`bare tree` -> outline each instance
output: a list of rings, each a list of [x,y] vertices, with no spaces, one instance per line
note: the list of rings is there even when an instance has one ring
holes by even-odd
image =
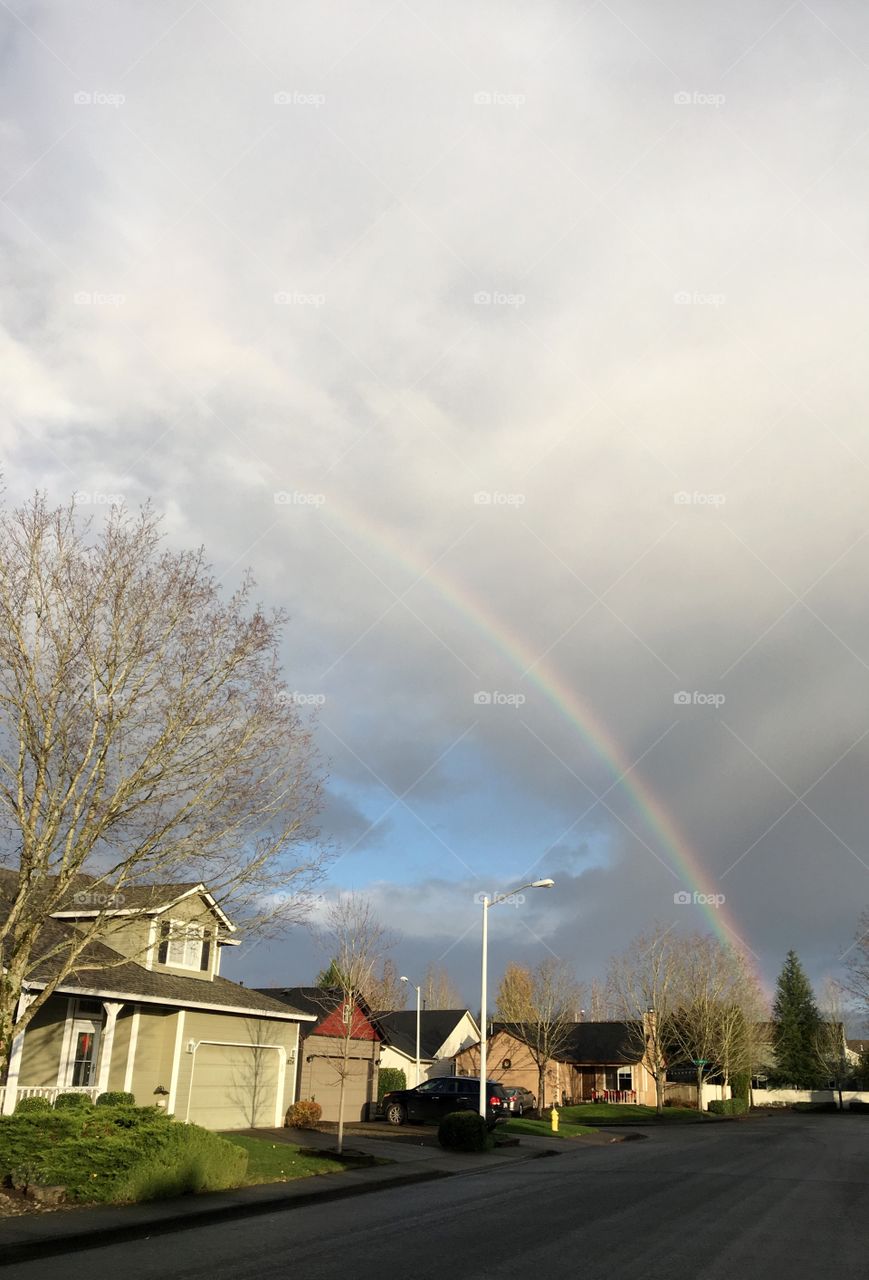
[[[343,895],[328,907],[320,941],[325,952],[333,958],[330,969],[339,997],[341,1016],[338,1055],[327,1059],[339,1080],[338,1153],[343,1150],[345,1100],[346,1084],[354,1069],[353,1042],[367,1031],[367,1021],[359,1008],[360,1000],[367,1002],[365,992],[370,991],[375,974],[392,945],[392,937],[377,918],[370,900],[363,896],[352,893]]]
[[[595,979],[590,983],[588,1002],[588,1019],[593,1022],[606,1021],[618,1016],[614,1008],[613,995],[607,984]]]
[[[667,1024],[666,1033],[677,1056],[693,1064],[696,1072],[698,1110],[702,1110],[703,1083],[711,1075],[718,1073],[725,1075],[734,1068],[746,1022],[747,993],[752,985],[745,958],[735,946],[724,944],[710,935],[695,934],[679,941],[676,967],[679,1002]]]
[[[845,1034],[845,1017],[842,986],[830,978],[826,983],[821,1011],[822,1019],[815,1036],[814,1055],[820,1075],[831,1081],[838,1096],[838,1106],[840,1111],[844,1110],[843,1087],[854,1074],[854,1069],[849,1059]]]
[[[438,1010],[463,1008],[463,1002],[449,974],[444,968],[429,964],[425,972],[421,986],[422,1005],[425,1009]]]
[[[371,1010],[388,1011],[401,1010],[405,1008],[408,994],[407,984],[402,983],[397,969],[392,959],[388,956],[383,962],[380,972],[373,974],[369,988],[363,995]]]
[[[628,1046],[643,1063],[655,1082],[657,1112],[663,1111],[667,1064],[670,1057],[669,1028],[675,1011],[681,1001],[680,986],[680,946],[670,927],[656,926],[651,933],[637,936],[624,953],[611,960],[607,985],[613,1002],[628,1029]]]
[[[280,675],[278,648],[284,617],[253,605],[251,578],[225,600],[200,551],[174,552],[162,545],[158,519],[147,508],[136,517],[113,507],[99,531],[79,519],[74,505],[54,510],[38,495],[21,509],[0,511],[0,818],[9,833],[0,888],[0,1070],[4,1069],[11,1043],[75,966],[98,967],[88,948],[111,924],[102,907],[116,905],[123,895],[128,913],[149,907],[147,885],[203,881],[252,927],[305,915],[306,893],[323,866],[311,826],[321,792],[312,740]],[[98,910],[73,928],[59,929],[49,918],[79,895]],[[22,1000],[23,985],[37,964],[46,986]]]
[[[854,943],[850,949],[846,977],[843,983],[844,990],[857,999],[864,1016],[869,1023],[869,908],[861,915]]]
[[[564,1051],[568,1044],[575,1024],[575,1013],[580,1002],[578,985],[571,970],[559,960],[547,959],[532,970],[524,970],[518,965],[510,965],[499,990],[497,1005],[499,1015],[526,1044],[534,1060],[538,1074],[538,1107],[545,1107],[545,1082],[547,1065]]]

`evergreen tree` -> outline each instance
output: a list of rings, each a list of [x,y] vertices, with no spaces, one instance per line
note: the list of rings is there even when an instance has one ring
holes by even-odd
[[[816,1052],[822,1021],[811,985],[795,952],[790,950],[777,982],[776,996],[773,1008],[773,1044],[775,1055],[774,1081],[782,1085],[803,1088],[817,1087],[823,1083],[819,1078],[819,1067]]]

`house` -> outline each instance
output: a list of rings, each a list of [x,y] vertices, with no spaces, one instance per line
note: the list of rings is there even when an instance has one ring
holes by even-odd
[[[39,942],[41,956],[26,979],[21,999],[31,1003],[56,971],[57,951],[67,948],[76,931],[103,910],[105,926],[99,941],[90,942],[68,975],[12,1043],[6,1082],[0,1086],[0,1112],[10,1114],[21,1096],[43,1096],[52,1101],[60,1091],[82,1091],[94,1098],[107,1089],[133,1092],[138,1105],[155,1104],[178,1118],[216,1129],[280,1126],[295,1095],[295,1069],[302,1027],[314,1021],[313,1016],[220,976],[223,951],[237,944],[236,927],[202,883],[128,887],[112,896],[113,904],[107,907],[104,896],[78,890],[47,922]],[[0,870],[0,910],[17,883],[16,872]]]
[[[372,1013],[363,1000],[356,1000],[351,1014],[340,989],[315,987],[262,988],[259,993],[273,1002],[286,1003],[291,1009],[304,1011],[308,1019],[301,1032],[302,1038],[296,1069],[296,1097],[317,1101],[322,1106],[322,1120],[335,1122],[338,1118],[342,1074],[344,1079],[344,1121],[357,1122],[366,1118],[369,1104],[376,1103],[378,1067],[381,1055],[382,1034]],[[345,1075],[345,1039],[348,1022],[351,1026]]]
[[[542,1100],[538,1097],[540,1082],[537,1062],[531,1047],[533,1039],[530,1029],[522,1025],[494,1022],[487,1044],[487,1073],[490,1080],[525,1087],[538,1099],[538,1105],[603,1099],[653,1105],[656,1099],[655,1082],[638,1047],[635,1024],[624,1022],[579,1022],[571,1024],[560,1049],[545,1064]],[[479,1047],[478,1043],[459,1052],[454,1059],[456,1074],[473,1076],[479,1073]]]
[[[479,1029],[469,1010],[425,1010],[420,1010],[420,1077],[416,1079],[416,1037],[417,1015],[415,1010],[404,1010],[378,1013],[375,1018],[384,1038],[380,1058],[380,1066],[404,1070],[409,1088],[425,1079],[436,1076],[453,1074],[453,1059],[456,1053],[479,1041]]]

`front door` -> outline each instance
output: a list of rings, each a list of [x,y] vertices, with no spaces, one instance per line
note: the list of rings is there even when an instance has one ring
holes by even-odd
[[[76,1019],[73,1025],[70,1058],[67,1073],[67,1085],[71,1087],[85,1087],[94,1085],[96,1081],[97,1061],[100,1026],[92,1019]]]

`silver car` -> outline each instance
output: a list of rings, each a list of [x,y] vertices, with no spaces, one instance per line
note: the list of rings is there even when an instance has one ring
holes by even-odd
[[[501,1084],[507,1097],[507,1105],[510,1113],[520,1116],[524,1113],[535,1109],[536,1098],[529,1090],[521,1086]]]

